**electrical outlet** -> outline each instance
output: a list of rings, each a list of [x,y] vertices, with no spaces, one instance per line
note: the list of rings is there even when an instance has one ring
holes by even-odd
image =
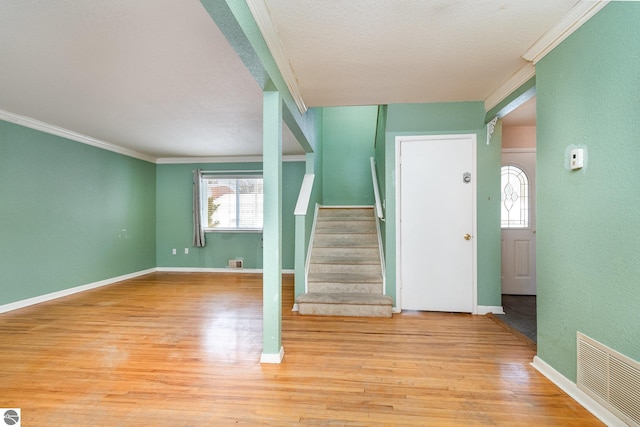
[[[189,254],[189,249],[187,248],[184,249],[184,254]]]
[[[172,250],[172,254],[175,255],[177,254],[177,251],[174,247]]]

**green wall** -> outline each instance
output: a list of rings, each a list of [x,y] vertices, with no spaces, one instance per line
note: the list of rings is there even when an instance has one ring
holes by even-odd
[[[371,175],[370,158],[374,156],[374,146],[378,106],[367,106],[365,107],[339,107],[323,108],[322,113],[323,117],[322,130],[323,193],[322,200],[325,205],[374,205],[374,199]]]
[[[576,330],[640,362],[640,145],[640,56],[637,51],[640,43],[640,2],[612,2],[537,64],[537,272],[538,302],[538,356],[569,379],[576,381]],[[584,147],[588,155],[583,170],[568,170],[567,150],[574,146]]]
[[[243,258],[245,268],[262,268],[262,234],[238,232],[233,233],[217,232],[206,233],[206,246],[202,248],[194,248],[192,242],[192,170],[199,168],[205,170],[253,170],[262,168],[262,163],[211,163],[207,164],[161,164],[157,166],[157,267],[227,268],[229,259]],[[283,226],[282,267],[288,269],[294,269],[294,217],[293,213],[305,170],[305,162],[283,162],[283,215],[282,222]],[[177,255],[172,254],[172,248],[177,248]],[[189,248],[189,254],[184,253],[185,248]]]
[[[386,119],[384,192],[386,201],[385,222],[386,237],[385,246],[387,294],[396,299],[396,196],[395,187],[396,175],[395,140],[397,136],[408,135],[460,134],[475,133],[477,137],[477,303],[483,306],[501,306],[501,269],[500,196],[501,127],[497,126],[490,146],[486,145],[486,128],[484,124],[485,112],[483,102],[461,102],[459,103],[401,104],[388,106]]]
[[[6,122],[0,122],[0,305],[18,301],[155,267],[155,199],[156,195],[155,164],[135,159]]]

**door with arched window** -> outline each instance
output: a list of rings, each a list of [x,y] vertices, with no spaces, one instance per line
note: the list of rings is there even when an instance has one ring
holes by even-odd
[[[502,247],[502,293],[513,295],[536,295],[535,238],[535,151],[504,151],[502,157],[503,165],[501,169],[501,211]]]

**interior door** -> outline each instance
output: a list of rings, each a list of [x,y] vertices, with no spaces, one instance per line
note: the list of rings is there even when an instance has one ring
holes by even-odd
[[[475,164],[476,135],[455,135],[451,136],[428,136],[399,139],[399,189],[400,281],[401,309],[456,312],[473,312],[475,303],[475,189],[476,185]]]
[[[503,227],[502,228],[502,294],[515,295],[536,295],[535,222],[535,173],[536,157],[534,149],[529,151],[504,151],[502,155],[503,170],[501,206]],[[509,229],[504,226],[505,209],[505,202],[515,205],[525,201],[526,219],[526,225],[513,224]],[[513,185],[506,191],[511,193],[506,196],[505,191],[504,166],[515,166],[526,175],[515,180],[520,186]],[[524,184],[526,180],[526,195],[521,193],[525,191]],[[521,212],[516,218],[523,217]]]

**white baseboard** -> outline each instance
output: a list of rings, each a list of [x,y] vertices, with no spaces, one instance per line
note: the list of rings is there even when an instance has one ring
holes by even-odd
[[[258,269],[242,268],[236,269],[224,267],[222,268],[211,268],[189,267],[157,267],[155,271],[162,272],[176,272],[195,273],[199,272],[206,273],[232,273],[243,274],[241,273],[250,274],[259,274],[263,273],[263,269]],[[282,272],[284,274],[294,274],[294,269],[283,269]]]
[[[260,363],[279,364],[281,363],[284,357],[284,349],[285,348],[281,347],[279,353],[274,354],[270,354],[262,353],[260,360]]]
[[[485,315],[489,313],[498,314],[505,314],[502,306],[479,306],[481,305],[477,306],[477,314],[480,315]]]
[[[576,384],[564,376],[537,356],[535,355],[531,365],[542,374],[595,416],[609,427],[628,427],[628,425],[619,418],[581,390],[580,390]]]
[[[0,306],[0,313],[4,313],[48,301],[89,290],[108,285],[125,280],[134,278],[155,272],[155,268],[144,270],[107,279],[75,287],[54,292],[7,304]]]

